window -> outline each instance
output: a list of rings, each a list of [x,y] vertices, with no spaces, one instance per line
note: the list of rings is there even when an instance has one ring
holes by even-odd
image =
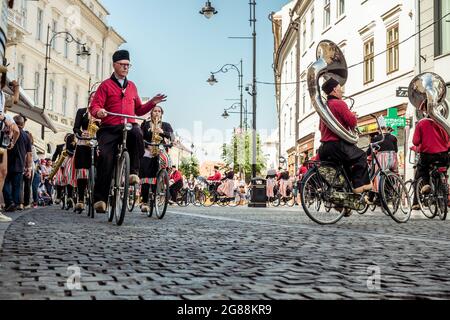
[[[98,53],[96,56],[96,78],[99,79],[100,79],[100,56]]]
[[[436,56],[445,54],[450,53],[450,15],[443,19],[442,18],[450,13],[450,1],[435,0],[436,20],[441,19],[440,23],[436,24],[437,32],[435,32],[437,38],[435,42],[436,44]]]
[[[40,74],[39,72],[35,72],[34,85],[35,83],[34,97],[34,101],[36,105],[39,105],[39,100],[40,82]]]
[[[64,41],[64,57],[67,58],[68,58],[69,54],[69,43],[66,41]]]
[[[364,43],[364,84],[374,81],[374,39],[371,39]]]
[[[53,34],[57,33],[57,22],[58,21],[54,20],[52,22],[52,30]],[[56,46],[57,38],[54,38],[53,42],[52,43],[52,49],[55,50],[56,50]]]
[[[314,10],[314,6],[311,10],[310,17],[311,15],[310,22],[310,42],[312,43],[314,39],[314,27],[315,23]]]
[[[37,21],[36,38],[38,40],[42,40],[42,34],[43,16],[43,10],[39,8],[37,10]]]
[[[88,55],[86,61],[86,69],[88,73],[90,73],[91,67],[91,61],[90,57],[92,56]]]
[[[306,18],[304,18],[302,22],[302,29],[303,27],[302,36],[302,50],[303,52],[306,51],[307,47],[306,40],[307,42],[307,38],[306,23]]]
[[[302,97],[303,110],[303,114],[305,114],[307,109],[306,106],[306,95],[307,89],[305,84],[303,84]]]
[[[81,48],[80,44],[77,43],[76,61],[77,66],[80,66],[80,55],[78,54],[81,50]],[[78,42],[80,42],[80,39],[77,39]]]
[[[324,13],[323,28],[325,29],[329,27],[330,25],[330,0],[324,0]]]
[[[337,0],[337,17],[339,18],[345,14],[345,0]]]
[[[398,24],[389,28],[387,31],[387,73],[389,74],[391,73],[399,70],[399,28]]]
[[[78,93],[79,89],[77,86],[77,92],[75,92],[74,97],[74,104],[76,110],[79,106],[79,95]]]
[[[62,92],[62,112],[64,116],[66,115],[67,111],[67,88],[68,87],[64,86]]]
[[[24,85],[24,65],[21,63],[19,63],[18,66],[18,70],[17,75],[19,83],[19,84],[23,89]]]
[[[49,83],[49,110],[53,111],[54,109],[54,98],[55,88],[55,84],[54,80],[50,80]]]

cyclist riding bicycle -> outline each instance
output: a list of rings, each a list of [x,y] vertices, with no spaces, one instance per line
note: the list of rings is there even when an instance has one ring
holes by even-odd
[[[323,120],[320,121],[321,140],[322,144],[319,150],[319,158],[324,161],[343,164],[345,169],[349,174],[352,180],[353,192],[357,194],[372,190],[372,185],[370,182],[366,153],[353,144],[349,144],[334,133],[329,129]],[[328,106],[331,112],[342,125],[348,129],[354,129],[357,125],[357,119],[356,114],[350,111],[346,103],[342,100],[343,96],[343,91],[338,81],[331,78],[323,84],[322,89],[328,96]]]
[[[413,138],[413,143],[418,149],[420,155],[415,177],[416,182],[421,176],[426,184],[420,190],[423,195],[431,192],[430,179],[430,166],[435,163],[439,166],[448,168],[449,164],[449,157],[448,153],[449,149],[449,136],[447,133],[439,124],[429,117],[426,117],[419,121],[416,126]],[[420,206],[418,203],[417,195],[415,193],[412,210],[420,210]],[[421,111],[426,110],[426,102],[424,102],[420,109]]]
[[[150,211],[150,207],[148,206],[151,186],[152,192],[156,193],[156,177],[159,169],[160,157],[164,158],[161,160],[168,162],[169,158],[168,149],[162,150],[157,146],[146,145],[144,155],[141,160],[139,176],[141,180],[141,195],[142,199],[141,212],[145,213]],[[143,133],[144,141],[150,143],[157,141],[161,143],[168,144],[173,140],[173,130],[170,124],[166,122],[162,122],[163,109],[159,106],[155,106],[150,113],[151,117],[151,121],[146,121],[142,123],[141,128]]]
[[[161,102],[166,101],[166,96],[162,94],[158,94],[147,103],[143,104],[139,96],[135,84],[127,79],[128,72],[131,66],[129,52],[125,50],[119,50],[113,54],[113,64],[114,72],[110,78],[101,83],[97,90],[90,107],[90,112],[92,116],[101,120],[101,126],[97,133],[99,152],[97,167],[97,176],[94,193],[95,209],[98,213],[105,213],[114,167],[114,157],[122,137],[123,125],[125,121],[123,117],[108,115],[108,112],[123,114],[131,116],[142,116],[148,113],[157,105]],[[130,184],[139,184],[139,175],[140,160],[144,154],[144,145],[142,132],[135,119],[129,119],[127,123],[131,123],[133,127],[128,133],[126,146],[129,151],[130,159]]]

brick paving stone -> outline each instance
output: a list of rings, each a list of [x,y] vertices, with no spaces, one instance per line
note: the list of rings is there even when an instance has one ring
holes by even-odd
[[[77,300],[106,299],[147,299],[152,300],[177,299],[290,299],[389,299],[424,298],[441,299],[450,296],[450,222],[416,219],[399,226],[379,212],[363,216],[355,215],[334,226],[326,227],[315,225],[306,216],[288,208],[253,209],[249,208],[182,208],[172,207],[162,221],[150,220],[141,215],[129,214],[121,228],[106,223],[104,215],[93,219],[68,213],[59,214],[57,207],[25,212],[6,228],[0,229],[3,236],[0,251],[0,286],[9,292],[0,292],[0,299],[58,299]],[[70,265],[81,269],[81,291],[71,291],[66,288]],[[379,266],[381,274],[381,291],[370,291],[367,287],[370,266]],[[177,211],[210,217],[178,215]],[[27,226],[28,221],[36,221],[36,227]],[[432,244],[435,239],[441,240],[438,246]],[[229,221],[230,217],[239,221]]]

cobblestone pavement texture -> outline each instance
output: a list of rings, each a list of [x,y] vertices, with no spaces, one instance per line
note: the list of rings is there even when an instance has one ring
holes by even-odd
[[[93,220],[55,207],[39,209],[13,215],[15,219],[11,224],[0,224],[0,299],[148,299],[152,300],[175,299],[242,299],[397,299],[422,298],[443,299],[450,297],[450,221],[426,220],[417,214],[406,224],[398,224],[381,213],[351,216],[332,226],[319,226],[310,221],[299,208],[275,208],[259,209],[243,207],[235,208],[187,208],[171,207],[163,220],[149,218],[136,211],[127,215],[124,226],[118,227],[107,222],[105,215],[99,215]],[[80,268],[80,288],[71,288],[68,283],[74,276],[74,268]]]

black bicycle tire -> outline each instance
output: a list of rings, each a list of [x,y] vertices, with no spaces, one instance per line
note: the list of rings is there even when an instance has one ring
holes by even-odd
[[[444,175],[444,177],[443,178],[443,173],[440,173],[438,188],[437,189],[439,193],[443,192],[441,193],[443,194],[437,194],[438,200],[438,207],[439,213],[438,213],[440,221],[445,221],[448,213],[448,193],[449,193],[447,184],[442,185],[442,180],[447,181],[447,180]],[[444,203],[439,203],[442,201]]]
[[[415,190],[417,197],[418,203],[420,207],[421,211],[424,215],[425,217],[429,219],[433,219],[437,216],[438,212],[438,206],[436,203],[436,208],[433,213],[431,210],[431,209],[428,211],[423,208],[424,205],[423,204],[421,200],[421,189],[421,183],[423,180],[423,178],[421,176],[417,181],[415,186],[416,190]],[[430,212],[432,214],[428,215],[426,212]]]
[[[411,216],[411,200],[405,185],[401,178],[396,174],[392,172],[388,171],[383,174],[381,174],[380,183],[380,196],[383,207],[387,212],[392,219],[399,224],[408,222]],[[384,186],[386,183],[388,177],[392,177],[398,181],[403,189],[403,192],[405,192],[407,196],[407,200],[409,205],[408,213],[405,220],[402,220],[398,219],[398,214],[396,217],[396,213],[401,209],[397,209],[397,211],[396,212],[392,212],[389,207],[386,199],[387,199],[385,192],[386,192],[386,188]]]
[[[186,190],[181,190],[179,193],[179,198],[177,199],[176,200],[178,206],[183,207],[187,207],[189,205],[188,196],[188,191]]]
[[[214,199],[215,196],[214,193],[209,193],[209,194],[208,196],[204,190],[205,198],[205,200],[203,204],[204,207],[209,207],[213,206],[216,202],[214,201],[210,201],[208,202],[210,203],[206,204],[208,200]]]
[[[157,186],[155,198],[155,213],[156,217],[160,220],[163,219],[166,213],[170,195],[169,192],[169,177],[167,172],[164,168],[158,172],[157,177]],[[157,204],[158,188],[161,180],[160,178],[161,174],[163,176],[163,180],[165,185],[166,185],[165,196],[165,200],[164,202],[162,212],[159,208],[157,209],[158,205]]]
[[[305,213],[312,221],[318,224],[323,225],[330,225],[335,224],[341,220],[344,216],[345,212],[343,209],[336,219],[330,222],[324,222],[319,220],[311,214],[309,210],[306,205],[305,196],[305,189],[307,186],[309,181],[313,179],[315,174],[316,176],[318,173],[314,171],[312,171],[306,175],[302,180],[300,190],[300,194],[302,206]]]
[[[128,152],[124,151],[122,154],[119,164],[120,169],[124,168],[125,171],[123,175],[124,176],[123,183],[124,181],[123,192],[122,196],[119,193],[121,188],[115,190],[115,197],[119,197],[119,199],[116,198],[117,203],[122,202],[121,209],[115,212],[116,224],[117,226],[121,226],[124,221],[126,212],[128,208],[129,183],[130,169],[130,160]],[[121,175],[116,176],[116,185],[119,186]],[[119,215],[116,214],[119,213]]]
[[[89,215],[92,219],[95,217],[94,200],[95,180],[95,168],[93,164],[89,170],[88,185],[87,187],[88,191],[87,193],[88,199],[87,203],[89,207],[88,212],[88,217]]]
[[[130,193],[129,193],[127,205],[128,212],[132,212],[134,210],[137,198],[136,199],[137,189],[137,185],[135,184],[129,187],[132,188],[133,191]],[[131,205],[130,204],[130,199],[132,200]]]

